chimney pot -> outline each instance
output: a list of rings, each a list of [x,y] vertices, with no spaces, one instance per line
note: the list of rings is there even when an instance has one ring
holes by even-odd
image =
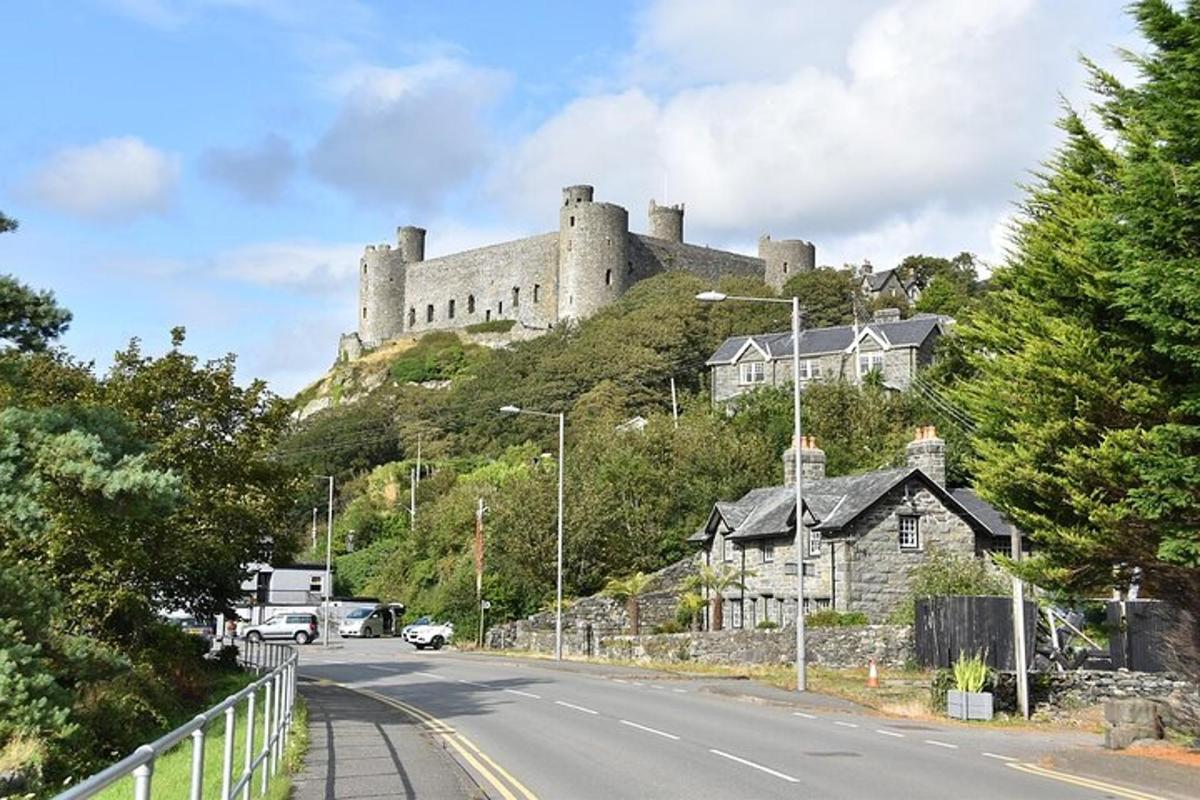
[[[907,446],[906,456],[909,466],[921,469],[929,478],[942,487],[946,486],[945,463],[945,442],[937,436],[936,428],[931,425],[917,427],[915,439]]]

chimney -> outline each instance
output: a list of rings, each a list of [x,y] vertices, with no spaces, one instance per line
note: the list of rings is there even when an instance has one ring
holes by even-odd
[[[916,435],[913,441],[908,444],[906,453],[908,465],[920,469],[932,480],[944,488],[946,483],[945,466],[945,441],[938,437],[935,426],[923,426],[916,429]]]
[[[899,308],[880,308],[875,311],[873,315],[873,321],[877,323],[888,323],[899,322],[901,318],[901,312]]]
[[[815,480],[819,480],[825,478],[826,455],[817,445],[815,438],[804,436],[801,440],[801,470],[802,478],[806,483]],[[790,448],[783,454],[784,470],[784,486],[792,486],[795,482],[795,448]]]

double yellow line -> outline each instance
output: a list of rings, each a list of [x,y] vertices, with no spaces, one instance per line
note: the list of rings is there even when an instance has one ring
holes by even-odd
[[[1007,763],[1008,767],[1037,776],[1067,783],[1091,789],[1131,800],[1164,800],[1161,797],[1105,782],[1053,770],[1030,763]]]
[[[443,721],[424,711],[400,700],[370,690],[344,686],[351,690],[397,709],[411,717],[443,740],[449,746],[506,800],[537,800],[536,796],[518,780],[481,750],[465,736]]]

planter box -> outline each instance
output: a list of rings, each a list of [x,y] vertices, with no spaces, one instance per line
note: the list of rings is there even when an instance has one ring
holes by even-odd
[[[991,720],[993,716],[993,694],[989,692],[966,692],[950,689],[947,693],[947,712],[949,717],[965,720]]]

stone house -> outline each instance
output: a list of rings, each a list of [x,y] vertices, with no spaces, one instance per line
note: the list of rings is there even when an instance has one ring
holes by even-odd
[[[723,565],[745,573],[744,586],[725,599],[724,617],[728,626],[750,628],[765,620],[784,625],[795,621],[798,562],[805,573],[805,613],[820,609],[865,613],[872,622],[885,621],[910,591],[910,570],[923,561],[932,548],[984,559],[993,550],[1008,553],[1015,529],[998,511],[967,488],[947,488],[945,481],[945,444],[932,427],[918,428],[916,439],[907,446],[907,465],[851,476],[825,477],[825,453],[807,436],[799,447],[804,523],[801,558],[795,553],[795,448],[784,453],[784,485],[754,489],[735,502],[716,502],[704,526],[689,539],[699,547],[698,560],[702,564]]]
[[[948,331],[953,319],[947,316],[923,314],[901,321],[897,309],[881,309],[868,324],[808,329],[800,333],[800,378],[802,386],[813,381],[845,380],[857,384],[873,371],[881,372],[884,386],[898,391],[907,389],[917,371],[933,362],[935,344]],[[760,387],[790,384],[792,379],[792,333],[786,332],[732,337],[725,340],[705,363],[710,369],[711,394],[714,404],[725,402]]]
[[[902,298],[911,303],[915,303],[920,297],[921,292],[918,284],[912,280],[904,281],[896,268],[889,269],[874,273],[868,261],[860,269],[860,289],[863,295],[869,300],[888,297],[898,299]]]

